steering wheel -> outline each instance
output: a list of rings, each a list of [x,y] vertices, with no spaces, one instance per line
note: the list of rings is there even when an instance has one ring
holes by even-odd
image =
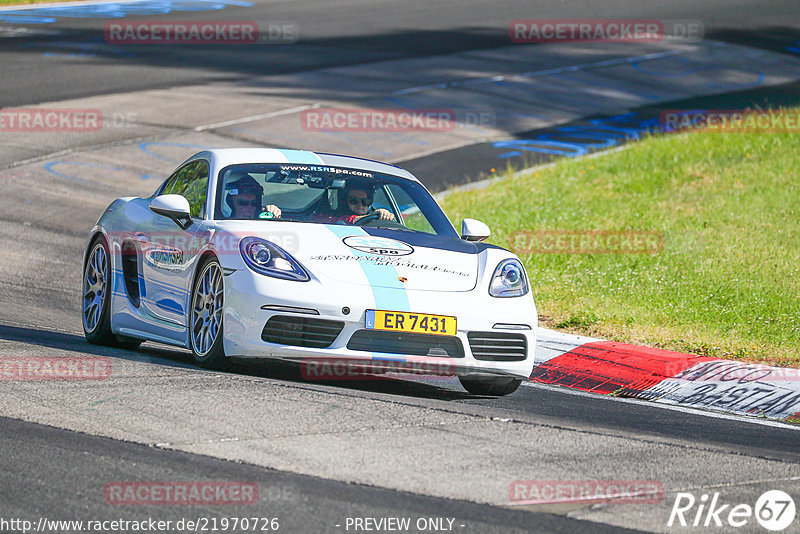
[[[378,228],[383,228],[405,230],[409,230],[406,226],[394,220],[389,220],[381,219],[378,217],[374,217],[370,213],[369,219],[365,217],[354,223],[359,226]]]
[[[354,225],[361,226],[377,220],[380,218],[380,214],[376,212],[373,212],[355,221]]]

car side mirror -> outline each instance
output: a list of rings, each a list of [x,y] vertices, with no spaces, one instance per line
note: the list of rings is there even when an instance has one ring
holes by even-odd
[[[173,194],[161,195],[156,197],[150,202],[149,207],[154,213],[170,218],[184,230],[190,226],[192,222],[190,212],[190,206],[187,199],[181,195]]]
[[[461,238],[468,241],[482,241],[488,238],[491,232],[488,226],[484,223],[478,220],[466,218],[462,221],[461,230]]]

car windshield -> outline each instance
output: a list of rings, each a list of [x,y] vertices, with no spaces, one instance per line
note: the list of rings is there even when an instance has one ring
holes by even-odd
[[[419,183],[397,177],[360,170],[325,166],[286,164],[241,164],[226,167],[219,172],[214,219],[259,220],[286,221],[322,224],[357,225],[426,233],[450,237],[458,237],[452,225],[431,196]]]

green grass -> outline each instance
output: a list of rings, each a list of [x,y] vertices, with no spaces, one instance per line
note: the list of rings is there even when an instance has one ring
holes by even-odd
[[[691,133],[647,138],[622,151],[588,159],[566,160],[515,179],[509,176],[481,190],[452,192],[442,200],[443,207],[454,222],[470,216],[488,223],[493,233],[490,241],[514,250],[515,232],[545,230],[633,230],[662,232],[664,247],[658,254],[521,254],[530,277],[542,325],[605,338],[718,357],[794,365],[800,363],[800,184],[800,133]]]

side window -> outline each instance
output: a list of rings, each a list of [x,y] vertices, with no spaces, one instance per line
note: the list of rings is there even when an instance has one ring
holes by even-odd
[[[374,191],[373,204],[373,209],[385,209],[393,213],[394,211],[386,195],[385,191],[383,187],[379,187]]]
[[[192,217],[197,218],[204,216],[209,174],[208,163],[204,160],[199,160],[188,164],[177,171],[173,176],[169,178],[162,191],[161,194],[178,194],[185,197],[188,201],[190,206],[190,213]]]
[[[405,226],[413,230],[426,233],[436,234],[436,231],[414,201],[404,189],[398,185],[394,184],[390,184],[385,186],[397,205],[400,211],[400,215]],[[376,203],[378,198],[376,193]]]
[[[204,160],[200,160],[193,177],[181,193],[189,201],[190,207],[190,213],[193,218],[200,218],[204,216],[209,174],[208,164]]]
[[[193,174],[199,162],[192,162],[179,169],[169,178],[160,194],[164,195],[167,194],[180,194],[185,184]]]

